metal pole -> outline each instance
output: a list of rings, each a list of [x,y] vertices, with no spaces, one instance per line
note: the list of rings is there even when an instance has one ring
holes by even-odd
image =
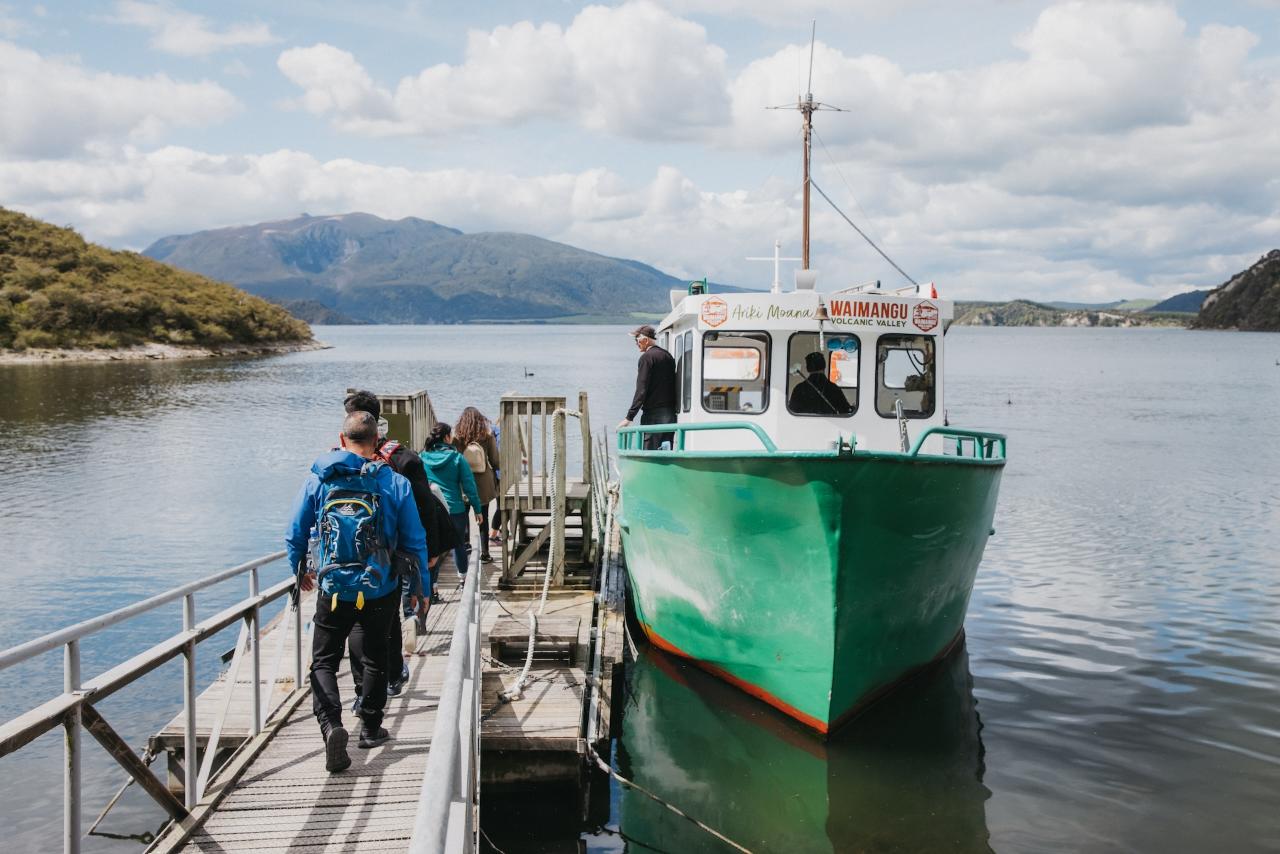
[[[197,728],[196,653],[196,644],[193,639],[184,646],[184,805],[190,810],[196,803],[196,795],[198,767]],[[183,615],[183,628],[185,632],[191,632],[195,625],[195,607],[194,594],[189,594],[184,598]]]
[[[303,670],[303,650],[302,637],[303,609],[302,594],[300,589],[297,593],[296,606],[297,612],[293,630],[294,638],[294,690],[302,688]]]
[[[64,800],[64,853],[69,854],[78,854],[80,850],[81,834],[81,802],[80,707],[76,706],[69,710],[64,719],[65,737]],[[81,685],[80,648],[78,639],[66,643],[64,657],[64,692],[69,693],[79,692]]]
[[[262,728],[261,667],[260,642],[260,607],[254,604],[249,615],[249,642],[251,646],[252,709],[250,730],[252,735],[258,735]],[[256,567],[250,571],[249,580],[250,596],[255,597],[259,594],[259,584],[258,571]]]
[[[813,106],[811,93],[806,102],[802,104],[803,124],[803,225],[802,248],[802,269],[809,270],[810,264],[810,145],[812,114]]]

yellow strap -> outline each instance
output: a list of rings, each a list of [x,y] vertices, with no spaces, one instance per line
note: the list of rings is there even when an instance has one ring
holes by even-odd
[[[338,606],[338,595],[336,592],[332,594],[331,603],[331,610],[336,610]]]
[[[362,610],[364,606],[364,595],[363,591],[358,591],[357,596],[356,602],[356,606],[357,610]]]

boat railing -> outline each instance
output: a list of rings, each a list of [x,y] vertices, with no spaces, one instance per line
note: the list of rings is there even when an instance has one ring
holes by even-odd
[[[480,728],[481,639],[479,577],[483,574],[477,570],[467,574],[458,608],[452,638],[409,849],[412,854],[476,851]]]
[[[661,433],[675,433],[673,451],[685,451],[685,438],[687,433],[694,432],[736,430],[745,430],[754,434],[767,453],[775,453],[777,449],[776,445],[762,428],[757,424],[741,421],[716,422],[683,424],[637,425],[621,428],[617,431],[619,451],[643,451],[643,438],[646,434]]]
[[[293,690],[273,709],[268,708],[284,654],[284,625],[264,694],[260,615],[262,607],[291,593],[296,583],[293,575],[261,591],[259,585],[259,568],[286,557],[281,550],[116,610],[89,619],[0,652],[0,671],[61,647],[64,651],[64,693],[0,725],[0,757],[13,753],[59,725],[64,726],[64,851],[80,851],[82,814],[81,731],[84,727],[151,797],[175,820],[185,820],[203,795],[218,750],[206,747],[203,762],[197,767],[196,646],[240,621],[240,633],[229,669],[222,705],[208,743],[216,746],[244,658],[250,659],[252,690],[250,733],[256,736],[273,713],[287,704],[302,684],[302,621],[296,609],[287,609],[285,620],[292,623]],[[97,704],[178,656],[184,657],[183,687],[185,766],[185,800],[179,800],[104,718]],[[183,630],[90,680],[81,679],[81,641],[87,637],[178,600],[183,602]],[[203,621],[195,620],[195,597],[198,592],[243,575],[248,577],[248,596]]]
[[[1006,457],[1006,436],[991,432],[949,427],[930,427],[921,433],[916,439],[908,455],[914,457],[920,455],[927,440],[937,436],[943,443],[944,451],[951,451],[945,455],[981,461],[1004,461]]]

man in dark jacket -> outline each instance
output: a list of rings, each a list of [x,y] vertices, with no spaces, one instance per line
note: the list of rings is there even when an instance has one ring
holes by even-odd
[[[427,538],[430,565],[434,566],[455,544],[455,535],[446,510],[432,492],[421,459],[407,447],[390,441],[380,431],[377,448],[379,457],[409,481],[414,501]],[[408,678],[408,667],[402,653],[403,629],[399,615],[388,624],[387,655],[387,696],[398,696]],[[348,638],[350,667],[356,694],[354,708],[358,710],[362,693],[363,674],[361,664],[364,643],[363,630],[357,625]],[[374,419],[380,419],[380,401],[373,392],[361,390],[347,395],[343,404],[347,414],[360,411],[369,413]],[[434,591],[411,586],[402,596],[402,607],[422,619]]]
[[[853,408],[841,390],[826,374],[827,363],[821,352],[811,352],[805,357],[806,377],[793,390],[787,405],[794,414],[811,415],[844,416],[852,413]]]
[[[620,428],[630,426],[639,411],[644,410],[640,424],[670,424],[676,422],[677,394],[674,359],[668,352],[657,344],[655,329],[649,325],[643,325],[634,330],[632,334],[641,353],[638,364],[636,391],[625,419],[619,424]],[[651,433],[645,435],[644,446],[645,450],[657,450],[663,442],[673,442],[674,433]]]

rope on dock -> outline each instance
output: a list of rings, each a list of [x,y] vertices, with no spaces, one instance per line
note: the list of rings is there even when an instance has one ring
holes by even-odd
[[[545,608],[551,578],[555,571],[558,545],[563,552],[563,542],[557,542],[558,538],[554,532],[560,528],[554,528],[549,542],[547,563],[540,600],[536,613],[531,608],[529,614],[529,636],[525,663],[513,687],[499,694],[500,699],[509,702],[522,697],[532,663],[537,632],[537,620]],[[566,414],[581,418],[581,413],[560,408],[553,415],[553,421],[559,419],[560,429],[554,429],[551,494],[552,518],[549,524],[556,525],[555,515],[561,511],[561,498],[559,490],[559,478],[556,474],[564,465],[562,444],[564,434],[563,425]]]
[[[597,766],[620,783],[641,793],[738,851],[748,854],[753,854],[750,850],[725,836],[713,828],[694,818],[654,793],[618,773],[600,757],[593,745],[587,744],[587,751]]]

